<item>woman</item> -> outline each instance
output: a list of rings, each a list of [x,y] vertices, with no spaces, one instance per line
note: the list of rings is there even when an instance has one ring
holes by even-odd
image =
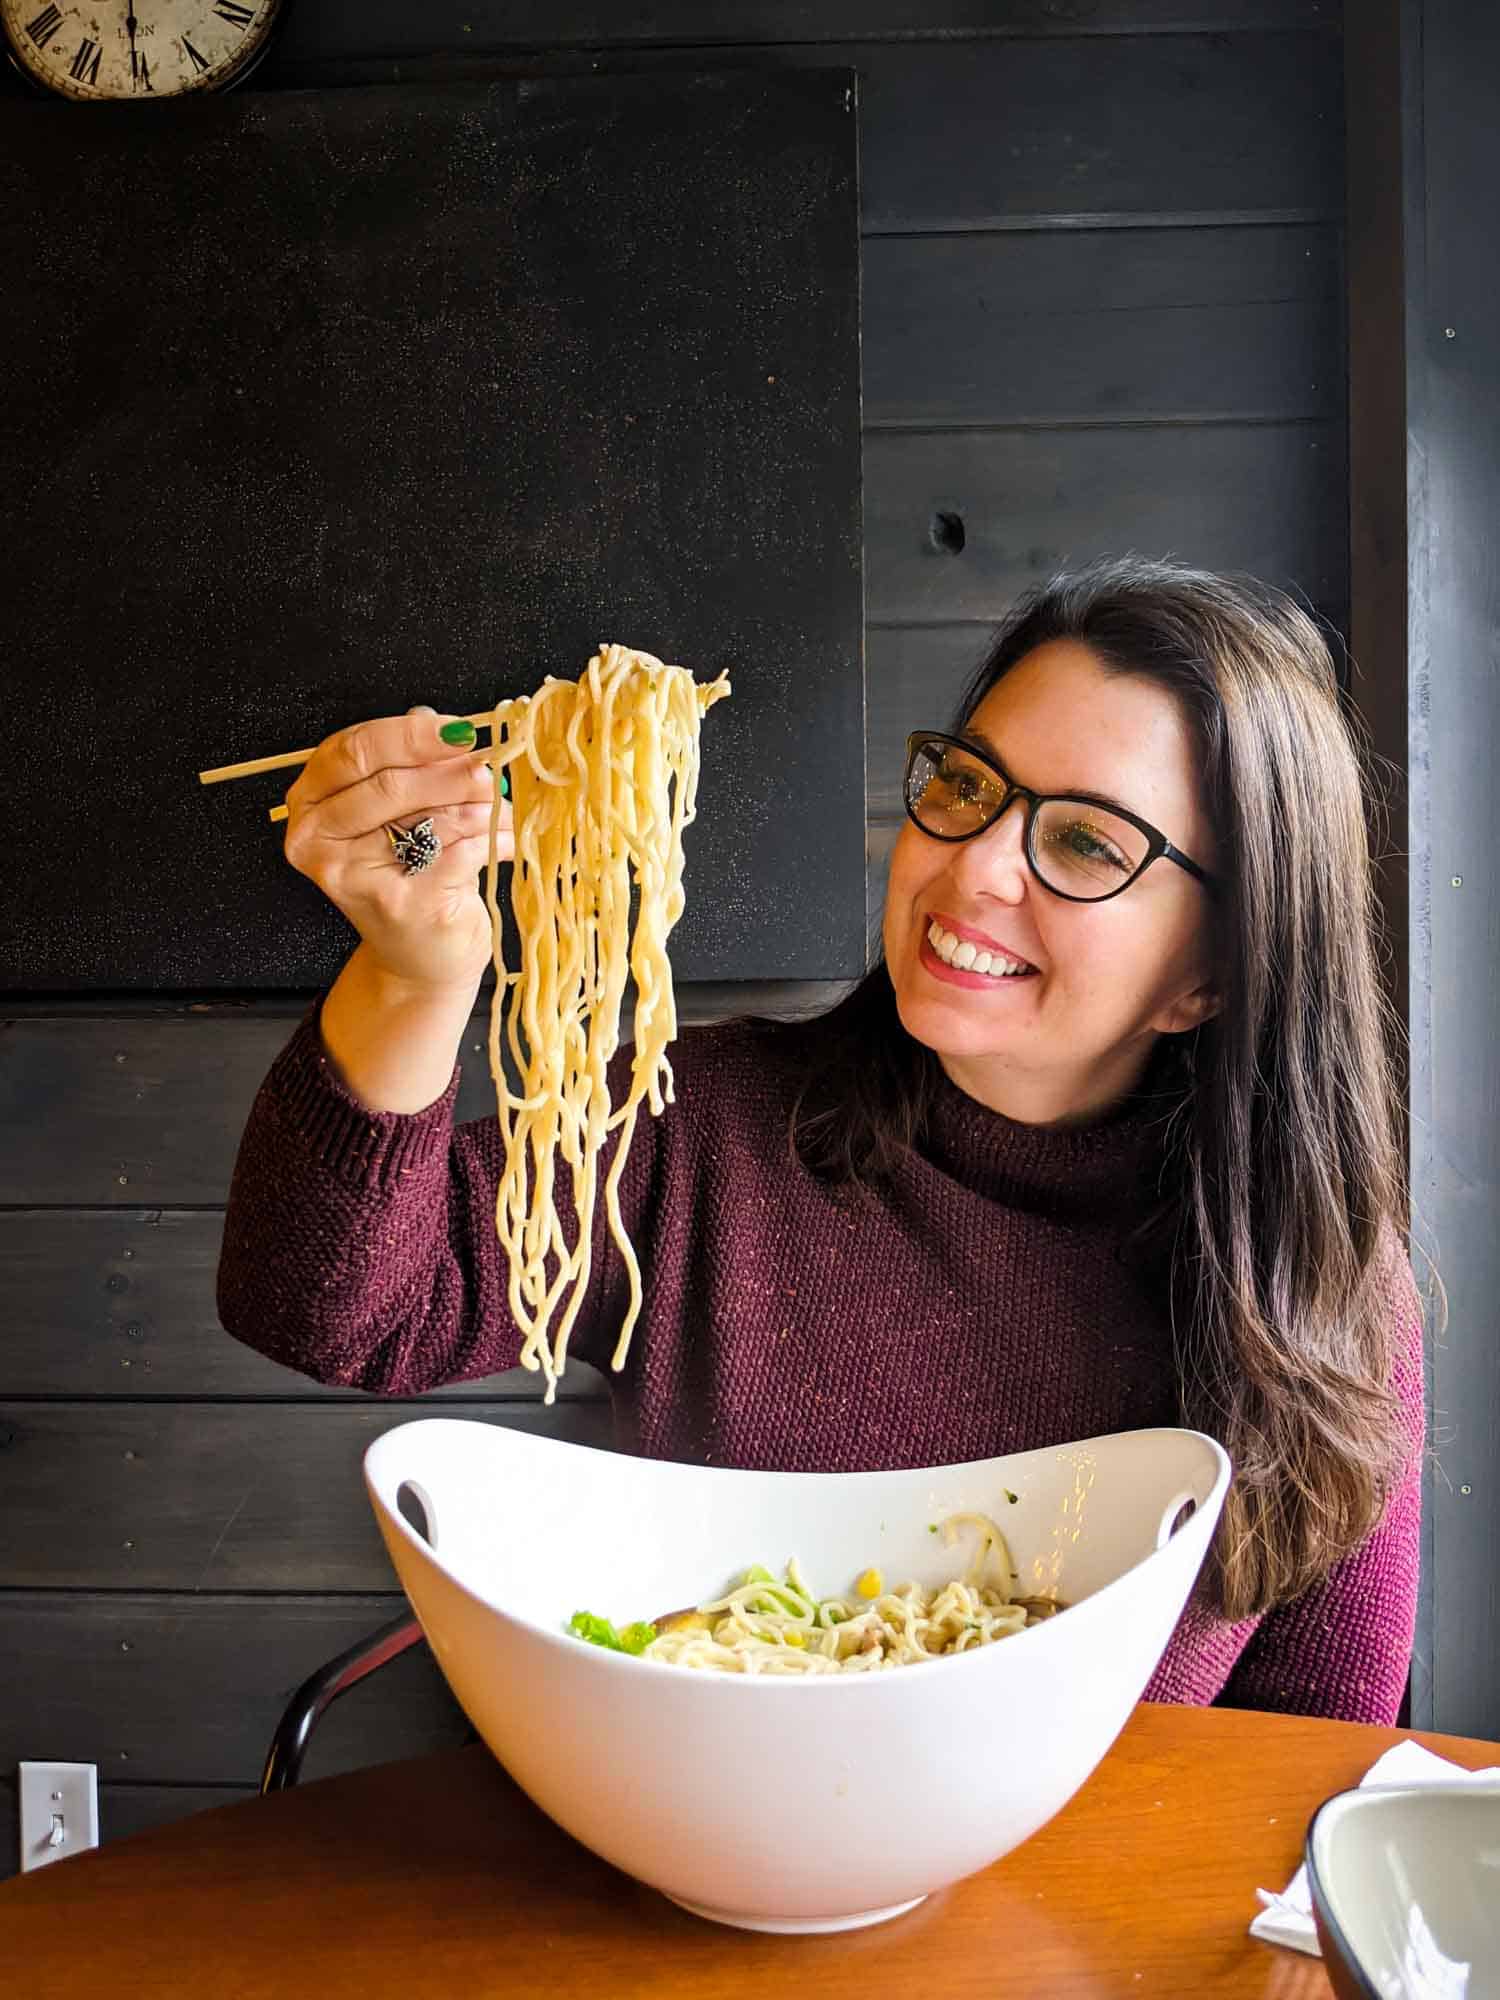
[[[1422,1412],[1419,1308],[1399,1237],[1403,1219],[1360,787],[1326,649],[1310,620],[1278,593],[1164,564],[1101,564],[1034,594],[1006,621],[951,730],[912,738],[904,826],[891,861],[882,964],[821,1021],[795,1026],[739,1022],[683,1035],[673,1051],[677,1104],[638,1124],[621,1198],[644,1272],[645,1304],[623,1374],[610,1377],[622,1441],[648,1454],[758,1467],[839,1470],[965,1460],[1108,1431],[1187,1421],[1224,1441],[1237,1473],[1208,1571],[1149,1688],[1151,1696],[1393,1721],[1405,1682],[1414,1621]],[[231,1193],[219,1287],[224,1325],[270,1355],[327,1381],[403,1395],[512,1366],[519,1352],[493,1227],[497,1125],[452,1126],[455,1057],[489,954],[489,925],[474,882],[489,816],[488,769],[423,712],[361,726],[322,745],[289,795],[288,856],[351,917],[363,943],[272,1070],[251,1115]],[[626,1301],[626,1274],[602,1230],[571,1351],[606,1367]],[[403,874],[382,827],[435,814],[446,849],[429,873]]]

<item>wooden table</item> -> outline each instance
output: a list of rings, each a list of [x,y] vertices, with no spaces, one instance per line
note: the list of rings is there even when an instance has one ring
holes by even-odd
[[[806,1990],[818,1996],[1015,1996],[1254,1995],[1270,2000],[1325,2000],[1330,1990],[1319,1962],[1248,1938],[1257,1885],[1281,1887],[1298,1864],[1307,1817],[1322,1797],[1355,1781],[1403,1732],[1255,1713],[1142,1705],[1088,1785],[1051,1824],[1004,1861],[885,1926],[836,1938],[787,1939],[731,1930],[696,1920],[588,1854],[544,1819],[479,1746],[383,1766],[210,1812],[0,1885],[0,1953],[10,1991],[65,1996],[193,1994],[227,2000],[296,1996],[464,2000],[507,1995],[709,1996]],[[1500,1761],[1500,1744],[1425,1735],[1420,1740],[1469,1768]]]

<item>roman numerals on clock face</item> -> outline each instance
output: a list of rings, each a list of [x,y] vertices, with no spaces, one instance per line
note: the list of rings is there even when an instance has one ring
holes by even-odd
[[[69,75],[77,82],[97,85],[102,57],[101,44],[85,37],[79,44],[69,68]]]
[[[26,31],[35,45],[41,49],[47,48],[55,36],[63,21],[63,15],[57,6],[48,4],[26,26]]]
[[[14,62],[37,84],[61,96],[79,100],[159,99],[192,91],[224,88],[240,79],[264,51],[284,0],[57,0],[0,0],[0,34]]]

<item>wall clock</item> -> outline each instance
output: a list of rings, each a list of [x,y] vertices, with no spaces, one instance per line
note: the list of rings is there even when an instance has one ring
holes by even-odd
[[[0,40],[11,63],[37,88],[76,101],[145,101],[226,88],[242,81],[266,51],[286,11],[288,0],[92,0],[92,4],[54,4],[54,0],[0,0]]]

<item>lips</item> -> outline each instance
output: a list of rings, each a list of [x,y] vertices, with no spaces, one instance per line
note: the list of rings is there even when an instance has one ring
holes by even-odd
[[[1038,974],[1027,962],[1012,959],[1003,952],[991,952],[955,935],[933,920],[928,925],[919,947],[919,962],[928,975],[944,984],[957,985],[969,990],[995,992],[1005,989],[1016,990]]]
[[[987,951],[1029,971],[1037,970],[1034,964],[1013,948],[986,931],[961,921],[946,912],[935,910],[927,913],[922,925],[923,936],[934,923],[961,941],[968,941],[979,951]]]

